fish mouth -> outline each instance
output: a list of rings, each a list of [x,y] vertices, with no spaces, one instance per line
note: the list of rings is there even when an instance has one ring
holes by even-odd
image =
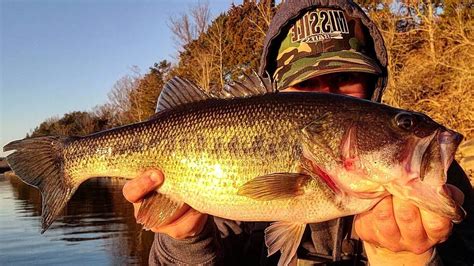
[[[448,170],[454,159],[456,151],[461,142],[462,142],[463,136],[460,134],[451,130],[437,130],[435,133],[425,138],[427,140],[421,140],[418,144],[416,149],[422,150],[422,159],[419,166],[420,179],[423,181],[425,179],[425,175],[430,171],[433,166],[430,162],[440,162],[442,166],[442,170],[443,178],[441,179],[445,184]]]
[[[440,213],[444,216],[449,218],[455,223],[461,222],[464,218],[466,214],[465,210],[452,198],[448,191],[446,183],[448,170],[454,159],[456,151],[463,138],[461,134],[448,129],[439,129],[430,138],[429,143],[424,151],[420,165],[420,180],[427,185],[432,187],[434,194],[427,199],[418,201],[419,205],[424,207],[436,213]]]
[[[454,160],[456,151],[463,139],[463,136],[460,134],[451,130],[446,130],[439,133],[437,140],[439,144],[440,148],[441,158],[441,162],[443,166],[443,173],[447,180],[448,169]],[[455,209],[451,219],[455,223],[459,223],[465,218],[466,212],[459,204],[454,201],[448,192],[447,185],[444,185],[441,194],[451,203],[450,207]]]

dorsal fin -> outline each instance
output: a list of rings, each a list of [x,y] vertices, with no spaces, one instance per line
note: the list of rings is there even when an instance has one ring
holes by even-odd
[[[269,78],[263,78],[254,72],[250,75],[243,73],[243,77],[241,81],[236,81],[232,83],[227,85],[219,92],[216,93],[219,98],[232,98],[241,97],[243,98],[257,95],[261,95],[269,93],[276,92],[276,88]]]
[[[159,97],[156,111],[157,113],[164,110],[173,108],[188,103],[201,101],[213,98],[227,99],[236,98],[242,98],[276,92],[276,88],[270,79],[261,77],[258,74],[254,73],[251,75],[243,74],[243,79],[241,80],[225,86],[222,90],[218,91],[206,92],[195,84],[188,80],[179,77],[175,77],[166,83]]]
[[[188,80],[179,77],[175,77],[166,83],[162,91],[159,96],[156,111],[157,113],[163,110],[170,109],[183,104],[200,101],[215,97],[208,93],[203,90],[193,83]]]

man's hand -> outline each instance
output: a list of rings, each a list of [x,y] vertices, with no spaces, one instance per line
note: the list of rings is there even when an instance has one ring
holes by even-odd
[[[430,259],[435,245],[444,241],[449,237],[452,227],[452,223],[449,219],[427,211],[420,209],[408,201],[402,200],[396,197],[388,196],[378,203],[374,208],[367,212],[357,215],[355,219],[355,231],[364,243],[369,260],[374,265],[376,265],[375,261],[384,262],[376,258],[384,259],[385,265],[393,254],[394,258],[403,256],[403,258],[411,260],[414,264],[426,262]],[[450,187],[451,194],[455,200],[462,203],[462,195],[452,187]]]
[[[191,208],[189,205],[186,204],[179,209],[173,219],[157,227],[151,228],[151,231],[158,233],[164,233],[176,239],[182,239],[199,234],[205,226],[207,219],[207,215],[199,212]],[[164,181],[164,177],[162,172],[157,170],[148,170],[128,182],[123,186],[123,194],[126,199],[134,205],[134,212],[136,217],[141,204],[142,199],[149,193],[158,189]]]

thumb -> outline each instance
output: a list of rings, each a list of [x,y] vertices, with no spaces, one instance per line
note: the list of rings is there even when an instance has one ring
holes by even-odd
[[[164,177],[161,171],[157,170],[148,170],[143,173],[137,177],[129,181],[124,185],[123,190],[123,194],[127,201],[134,203],[140,202],[142,198],[150,192],[156,190],[163,183]]]

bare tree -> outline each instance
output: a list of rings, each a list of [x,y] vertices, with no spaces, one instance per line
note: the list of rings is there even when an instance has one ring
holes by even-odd
[[[174,18],[170,17],[170,22],[169,27],[172,33],[173,33],[173,37],[175,41],[179,47],[182,47],[189,43],[194,39],[194,35],[189,18],[187,14],[183,14],[178,18]]]
[[[182,14],[176,18],[170,17],[168,26],[172,33],[173,33],[173,37],[178,47],[183,48],[192,41],[196,39],[203,33],[206,31],[209,24],[210,18],[210,14],[209,3],[206,1],[198,1],[198,3],[187,11],[187,13]]]
[[[132,108],[135,103],[131,102],[129,97],[133,90],[137,87],[138,81],[138,77],[127,75],[120,79],[114,84],[112,89],[108,95],[109,104],[108,108],[112,109],[112,112],[116,115],[114,118],[114,124],[122,125],[130,122],[131,118],[129,112]]]
[[[210,87],[212,79],[212,73],[214,69],[214,56],[208,48],[199,46],[193,50],[194,52],[193,56],[191,61],[193,66],[190,70],[191,72],[189,73],[191,77],[202,89],[206,90],[210,90]]]
[[[211,52],[213,60],[212,59],[211,71],[215,72],[219,82],[220,87],[223,88],[225,84],[224,75],[225,75],[224,70],[224,54],[228,47],[225,42],[225,33],[223,19],[219,19],[213,23],[213,25],[208,31],[208,40],[210,44]]]
[[[206,31],[210,21],[210,13],[209,2],[205,1],[198,1],[198,3],[190,10],[193,20],[195,28],[196,36],[194,37],[198,37]]]

